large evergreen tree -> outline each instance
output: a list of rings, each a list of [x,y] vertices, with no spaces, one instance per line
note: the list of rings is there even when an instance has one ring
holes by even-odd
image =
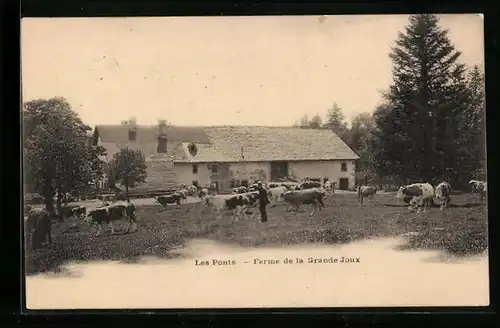
[[[463,118],[470,109],[471,99],[465,66],[458,62],[461,53],[455,49],[448,37],[448,32],[440,27],[437,15],[429,14],[410,15],[409,23],[404,32],[399,34],[390,56],[393,62],[393,83],[385,94],[386,106],[375,113],[375,121],[377,129],[373,144],[377,151],[374,157],[379,174],[397,174],[402,180],[438,182],[437,180],[445,179],[449,180],[458,174],[458,168],[465,163],[460,163],[460,147],[457,141],[459,133],[470,134],[468,128],[461,128],[464,122]]]

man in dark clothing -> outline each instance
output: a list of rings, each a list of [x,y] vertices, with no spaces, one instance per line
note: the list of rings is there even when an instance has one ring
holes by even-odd
[[[263,189],[262,182],[258,180],[259,200],[259,207],[261,218],[261,222],[267,222],[267,218],[266,207],[269,202],[268,198],[267,191],[264,187]]]

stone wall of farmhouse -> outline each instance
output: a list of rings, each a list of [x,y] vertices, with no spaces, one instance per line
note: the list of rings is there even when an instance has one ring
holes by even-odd
[[[159,190],[175,188],[178,186],[176,174],[174,170],[173,162],[169,161],[156,161],[146,160],[147,170],[147,175],[146,182],[139,187],[144,188],[150,190]]]
[[[181,184],[190,185],[194,179],[201,185],[204,186],[209,184],[211,179],[211,174],[209,170],[208,165],[205,163],[194,164],[197,168],[197,170],[193,170],[193,164],[187,163],[174,163],[174,169],[179,186]]]
[[[263,181],[264,180],[269,181],[270,175],[270,162],[241,162],[239,163],[230,163],[230,174],[231,178],[241,180],[249,180],[251,176],[255,176],[258,171],[262,171],[266,178],[261,177]]]
[[[289,162],[289,173],[301,179],[308,177],[312,179],[326,179],[337,182],[337,187],[339,186],[341,178],[347,178],[349,182],[349,189],[353,189],[355,185],[355,161],[349,160],[344,161],[340,160],[334,160],[330,161],[315,161],[293,162]],[[346,163],[346,171],[342,171],[342,163]]]
[[[192,163],[173,163],[170,161],[154,161],[148,160],[147,165],[148,174],[145,184],[140,188],[155,189],[166,189],[175,188],[182,184],[191,184],[193,180],[197,180],[201,185],[206,185],[211,181],[212,173],[206,163],[201,163],[197,164],[197,170],[195,174]],[[336,181],[339,186],[341,178],[347,178],[349,182],[349,189],[354,188],[355,182],[355,161],[350,161],[333,160],[331,161],[307,161],[289,162],[289,174],[301,179],[308,177],[314,179],[327,179],[331,181]],[[262,171],[266,176],[265,182],[270,180],[270,162],[249,162],[247,163],[229,163],[230,174],[227,179],[248,180],[257,171]],[[342,171],[342,163],[346,164],[346,171]]]

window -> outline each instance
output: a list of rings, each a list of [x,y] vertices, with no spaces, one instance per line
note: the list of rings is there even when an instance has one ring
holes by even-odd
[[[198,172],[198,166],[197,164],[193,164],[192,168],[192,172],[193,174],[197,174]]]
[[[211,170],[212,174],[217,174],[219,170],[218,169],[218,165],[216,164],[212,164],[211,166]]]
[[[347,170],[347,163],[343,162],[345,163],[341,163],[341,170],[342,172],[346,172]]]
[[[136,141],[136,134],[137,134],[136,130],[129,130],[128,133],[128,140],[131,141]]]

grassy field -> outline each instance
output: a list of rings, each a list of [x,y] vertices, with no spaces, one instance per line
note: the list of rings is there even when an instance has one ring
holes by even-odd
[[[412,233],[403,249],[435,249],[461,256],[474,255],[484,252],[487,248],[487,206],[474,195],[453,195],[451,207],[441,213],[437,207],[423,213],[410,213],[405,205],[397,205],[393,194],[379,194],[372,205],[366,202],[360,207],[354,194],[335,194],[325,201],[325,209],[312,217],[308,215],[311,210],[309,206],[300,207],[299,213],[287,212],[282,204],[268,210],[269,222],[260,224],[258,214],[251,220],[242,219],[232,224],[230,212],[225,213],[222,219],[217,221],[210,211],[201,204],[184,204],[179,208],[174,207],[162,211],[160,206],[149,205],[137,206],[138,231],[130,234],[122,234],[127,222],[120,222],[115,225],[116,234],[95,237],[95,230],[80,220],[71,219],[53,225],[53,244],[47,248],[26,254],[26,273],[31,274],[39,272],[57,270],[60,265],[69,261],[110,260],[132,261],[144,255],[154,255],[166,258],[174,257],[172,250],[191,238],[206,238],[228,243],[238,244],[245,247],[263,247],[317,242],[330,244],[347,243],[365,238],[399,236],[406,233]]]

